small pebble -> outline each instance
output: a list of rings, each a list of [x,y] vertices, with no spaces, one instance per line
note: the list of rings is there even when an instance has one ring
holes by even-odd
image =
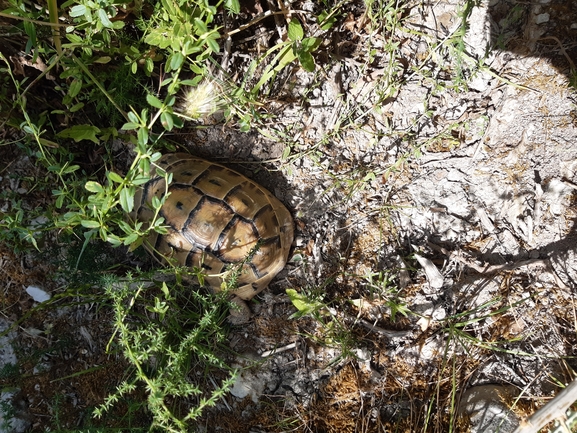
[[[540,24],[545,23],[549,21],[550,16],[548,13],[545,13],[537,15],[536,20],[535,19],[536,24]]]
[[[29,286],[26,288],[26,292],[35,300],[33,301],[40,302],[38,303],[44,302],[50,299],[50,294],[39,288],[34,286]]]

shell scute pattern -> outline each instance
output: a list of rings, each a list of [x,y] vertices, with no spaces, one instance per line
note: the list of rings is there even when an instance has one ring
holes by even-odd
[[[224,166],[185,154],[166,154],[156,164],[174,177],[168,188],[169,194],[160,212],[168,227],[168,233],[164,235],[153,233],[143,244],[159,261],[174,260],[181,265],[203,269],[206,283],[218,291],[222,282],[222,274],[228,266],[243,262],[256,247],[256,253],[245,263],[237,280],[238,288],[233,293],[246,301],[265,288],[286,263],[294,234],[294,225],[292,217],[284,205],[267,190],[244,176]],[[151,167],[150,180],[135,194],[135,211],[130,215],[136,220],[149,222],[155,214],[151,204],[153,196],[162,198],[166,190],[165,179],[156,174],[155,169]]]

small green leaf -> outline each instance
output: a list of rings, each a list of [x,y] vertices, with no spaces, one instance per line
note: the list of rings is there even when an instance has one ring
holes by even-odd
[[[100,224],[98,221],[88,220],[81,220],[81,224],[82,226],[87,228],[94,229],[100,228]]]
[[[163,104],[158,98],[151,94],[148,94],[146,97],[148,104],[154,107],[159,109],[162,108]]]
[[[140,124],[131,122],[127,122],[120,128],[123,130],[134,130],[140,127]]]
[[[78,170],[81,167],[78,165],[71,165],[66,167],[62,170],[62,174],[69,174],[74,172]]]
[[[315,300],[312,300],[293,289],[287,289],[286,292],[295,308],[297,308],[298,312],[297,314],[291,316],[290,318],[301,317],[307,314],[313,313],[322,309],[326,306],[323,303]]]
[[[166,130],[170,131],[173,129],[174,125],[173,117],[172,117],[171,113],[167,112],[163,112],[160,117],[161,119],[161,123]]]
[[[306,309],[308,304],[305,300],[307,298],[305,298],[295,290],[293,289],[286,289],[286,292],[294,306],[300,311],[302,311]]]
[[[84,107],[84,103],[82,102],[79,103],[74,105],[69,109],[70,113],[74,113],[74,112],[78,111]]]
[[[26,33],[29,37],[32,45],[36,45],[36,28],[33,22],[25,21],[24,20],[23,25]]]
[[[137,248],[143,243],[145,238],[143,237],[137,237],[136,241],[129,245],[129,251],[133,251]]]
[[[161,228],[163,227],[161,227],[164,223],[164,217],[159,217],[154,223],[154,228],[156,229],[160,227]]]
[[[98,232],[102,241],[106,241],[108,237],[108,234],[106,229],[104,228],[106,227],[100,227],[99,231]]]
[[[103,187],[98,182],[92,181],[87,181],[84,188],[93,193],[101,193],[105,191]]]
[[[300,50],[298,53],[298,57],[301,64],[303,68],[304,69],[309,72],[313,72],[315,69],[315,65],[314,60],[312,56],[309,52]]]
[[[102,56],[100,57],[95,59],[94,62],[95,63],[102,64],[106,64],[110,62],[112,60],[110,56]]]
[[[127,113],[130,122],[132,122],[138,124],[140,124],[140,120],[136,114],[132,111],[131,111]]]
[[[317,19],[317,21],[319,24],[322,30],[328,30],[333,27],[336,21],[336,17],[334,14],[330,14],[326,11],[322,11],[319,15]]]
[[[126,213],[130,213],[133,209],[134,205],[134,187],[124,187],[120,192],[120,203],[122,208]]]
[[[72,138],[76,142],[83,140],[89,140],[97,144],[100,142],[96,137],[96,134],[100,133],[100,129],[95,126],[91,125],[84,124],[82,125],[76,125],[70,128],[68,128],[58,133],[57,136],[65,138]]]
[[[154,63],[152,59],[151,58],[147,58],[145,62],[145,71],[148,77],[151,74],[154,68]]]
[[[129,234],[133,233],[136,230],[132,226],[125,221],[122,220],[118,222],[119,227],[124,233]]]
[[[184,61],[184,57],[182,53],[178,52],[174,52],[170,59],[170,66],[171,70],[175,70],[179,69],[182,65]]]
[[[82,81],[77,79],[74,79],[69,86],[68,95],[72,98],[76,97],[80,91],[82,87]]]
[[[155,195],[152,198],[152,199],[151,203],[154,209],[159,209],[162,205],[162,204],[159,198]]]
[[[170,44],[170,39],[164,35],[162,30],[154,29],[146,36],[144,41],[145,43],[153,46],[157,46],[163,49],[167,48]]]
[[[75,34],[67,34],[66,37],[70,42],[75,43],[80,43],[82,42],[82,38],[79,36]]]
[[[287,35],[290,40],[293,41],[301,41],[304,36],[304,32],[302,27],[297,19],[293,18],[292,19],[289,24],[288,29]]]
[[[132,183],[137,186],[140,185],[142,185],[149,181],[149,177],[145,176],[141,176],[143,177],[138,177],[133,180]]]
[[[126,246],[133,244],[134,242],[138,240],[138,234],[134,232],[132,233],[126,237],[123,243]]]
[[[239,120],[240,131],[242,132],[246,132],[250,131],[251,127],[250,120],[248,117],[249,116],[245,116],[240,119]]]
[[[161,289],[164,294],[166,298],[170,298],[170,293],[168,288],[165,281],[164,283],[163,281]]]
[[[148,129],[145,127],[140,127],[138,130],[137,134],[138,142],[144,145],[146,145],[148,142]]]
[[[225,0],[225,8],[233,14],[239,14],[240,12],[240,5],[238,0]]]
[[[110,181],[117,183],[123,183],[124,181],[124,179],[118,174],[114,172],[107,172],[107,176]]]
[[[218,43],[215,39],[211,38],[207,38],[207,40],[206,41],[209,47],[214,53],[218,53],[220,49],[220,47]]]
[[[97,13],[100,20],[103,26],[107,28],[113,28],[113,25],[108,16],[108,15],[104,9],[98,9]]]
[[[313,37],[307,37],[309,38],[304,38],[301,43],[301,49],[306,51],[308,52],[312,52],[317,49],[322,42],[322,39]]]
[[[69,15],[72,17],[77,17],[81,16],[85,14],[87,10],[85,5],[74,5],[70,10]]]
[[[108,242],[114,246],[112,247],[117,247],[123,244],[121,242],[119,237],[113,234],[109,234],[107,237],[107,242]]]
[[[154,229],[155,232],[160,234],[163,235],[167,234],[168,232],[167,228],[164,226],[156,226],[155,224]]]
[[[204,34],[208,33],[208,29],[206,23],[204,22],[200,19],[196,17],[194,19],[194,24],[197,30],[196,33],[200,36]]]

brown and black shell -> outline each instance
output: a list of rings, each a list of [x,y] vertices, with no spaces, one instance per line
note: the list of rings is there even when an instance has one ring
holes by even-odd
[[[264,289],[278,272],[285,266],[294,235],[294,224],[291,214],[283,204],[267,190],[241,174],[222,165],[182,153],[163,155],[156,164],[168,173],[173,173],[172,181],[167,188],[165,178],[158,175],[153,164],[150,171],[150,179],[135,195],[135,205],[131,218],[148,223],[155,215],[151,204],[153,195],[160,199],[169,191],[168,196],[159,213],[164,219],[169,233],[162,235],[153,232],[143,243],[149,252],[162,261],[171,261],[184,266],[201,268],[206,281],[214,290],[220,290],[223,279],[223,273],[235,265],[243,264],[237,280],[237,289],[232,293],[247,301]]]

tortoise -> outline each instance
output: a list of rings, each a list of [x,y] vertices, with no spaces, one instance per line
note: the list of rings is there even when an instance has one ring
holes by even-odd
[[[168,229],[168,233],[161,235],[153,231],[144,242],[144,246],[157,260],[201,269],[206,283],[215,291],[220,291],[227,271],[236,265],[240,267],[236,288],[231,293],[243,300],[249,300],[262,291],[286,264],[294,235],[294,222],[288,209],[270,192],[245,176],[227,167],[184,153],[164,154],[156,164],[168,173],[172,173],[172,182],[166,187],[165,178],[157,173],[154,164],[150,170],[150,180],[136,192],[132,219],[146,223],[151,221],[155,211],[151,203],[154,196],[161,199],[168,190],[169,193],[159,213]]]

